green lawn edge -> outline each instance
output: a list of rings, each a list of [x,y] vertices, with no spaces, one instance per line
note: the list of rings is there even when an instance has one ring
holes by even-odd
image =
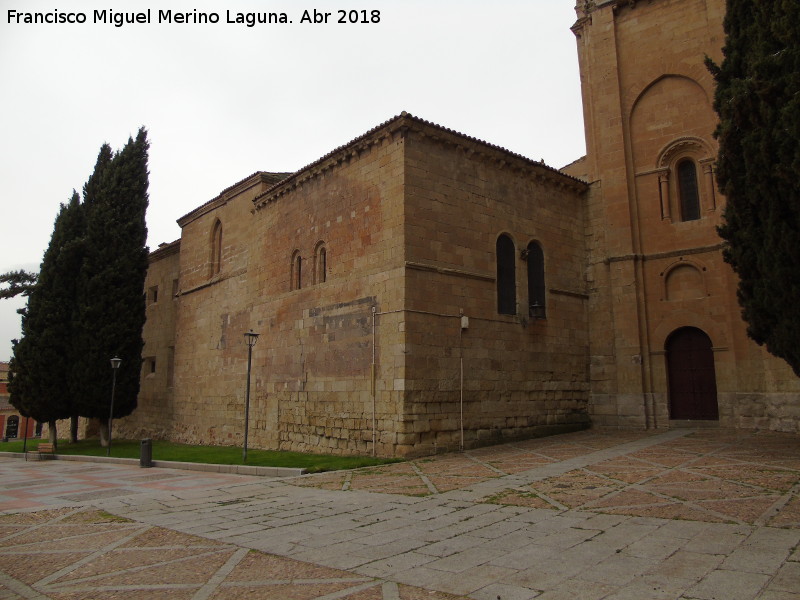
[[[358,468],[400,462],[402,459],[391,459],[362,456],[338,456],[295,452],[248,449],[246,463],[242,459],[242,448],[234,446],[204,446],[179,444],[171,442],[152,440],[152,460],[229,465],[240,465],[274,467],[303,468],[310,473]],[[99,440],[91,439],[70,443],[65,440],[59,440],[56,453],[66,455],[106,456],[107,449],[100,446]],[[137,440],[112,440],[111,457],[139,459],[141,450],[141,442]],[[0,442],[0,452],[23,452],[23,440]],[[36,450],[39,443],[47,443],[49,440],[35,439],[28,439],[26,447],[28,451]]]

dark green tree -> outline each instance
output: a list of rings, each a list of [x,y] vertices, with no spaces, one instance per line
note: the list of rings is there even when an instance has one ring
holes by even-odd
[[[148,143],[146,130],[140,129],[135,139],[130,139],[124,148],[112,157],[107,146],[103,147],[94,173],[84,188],[86,230],[82,264],[78,277],[76,327],[70,388],[75,390],[75,403],[78,414],[106,422],[109,415],[112,374],[110,359],[117,356],[123,362],[117,373],[114,409],[114,419],[126,416],[136,408],[143,346],[142,331],[145,319],[144,281],[148,264],[145,216],[148,200]],[[106,427],[101,426],[101,443],[106,444]]]
[[[9,287],[0,290],[0,299],[8,299],[13,298],[19,295],[28,296],[33,287],[36,282],[36,274],[22,270],[10,271],[0,275],[0,284],[5,284]]]
[[[800,20],[800,3],[796,0],[728,0],[725,24],[726,39],[723,62],[719,66],[707,61],[717,84],[714,106],[721,120],[716,133],[720,145],[717,176],[721,190],[727,198],[723,224],[718,233],[728,243],[724,255],[739,277],[738,298],[750,337],[774,355],[784,359],[800,377]]]
[[[74,416],[72,397],[65,384],[69,379],[72,367],[70,352],[74,331],[75,294],[76,290],[74,274],[81,266],[83,231],[84,227],[82,206],[78,194],[74,192],[68,204],[62,204],[55,222],[50,242],[42,261],[36,283],[30,288],[27,307],[22,311],[22,339],[14,343],[9,382],[10,400],[22,415],[50,424],[51,442],[56,442],[55,421]]]

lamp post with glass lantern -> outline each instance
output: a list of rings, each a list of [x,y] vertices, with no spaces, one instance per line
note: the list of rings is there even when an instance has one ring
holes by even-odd
[[[248,346],[247,382],[246,387],[245,412],[244,436],[243,455],[243,462],[246,462],[247,458],[248,433],[249,423],[250,390],[251,374],[252,352],[253,347],[256,343],[260,334],[254,333],[252,329],[244,334],[245,340]]]
[[[108,439],[107,456],[110,456],[112,444],[112,430],[113,414],[115,393],[116,377],[117,371],[119,368],[121,362],[120,358],[115,357],[115,358],[110,359],[113,376],[112,381],[112,389],[109,418],[108,423]]]

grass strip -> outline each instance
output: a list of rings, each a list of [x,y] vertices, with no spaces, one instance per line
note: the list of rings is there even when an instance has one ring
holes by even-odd
[[[152,460],[232,465],[246,464],[252,466],[305,468],[309,473],[350,469],[397,462],[402,459],[389,459],[360,456],[338,456],[282,451],[261,450],[248,448],[246,463],[242,463],[242,448],[234,446],[210,446],[177,444],[172,442],[152,440]],[[56,453],[66,455],[106,456],[107,448],[101,447],[97,438],[70,443],[65,440],[59,440]],[[113,440],[111,457],[139,459],[141,443],[137,440]],[[23,452],[23,439],[0,443],[0,452]],[[47,440],[28,439],[26,447],[28,451],[35,450],[39,443],[47,443]]]

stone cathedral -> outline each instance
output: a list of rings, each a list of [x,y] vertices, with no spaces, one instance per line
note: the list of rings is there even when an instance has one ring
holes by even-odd
[[[244,333],[259,333],[252,355],[249,433],[251,447],[336,453],[411,456],[590,427],[666,428],[686,425],[800,431],[800,382],[784,363],[747,339],[736,298],[736,275],[723,261],[717,230],[725,203],[715,184],[714,85],[702,59],[722,60],[724,0],[598,0],[579,3],[574,27],[580,61],[587,155],[559,170],[404,112],[293,173],[255,172],[179,219],[181,238],[152,252],[145,290],[148,308],[138,409],[115,424],[119,435],[209,444],[242,444],[248,350]]]

